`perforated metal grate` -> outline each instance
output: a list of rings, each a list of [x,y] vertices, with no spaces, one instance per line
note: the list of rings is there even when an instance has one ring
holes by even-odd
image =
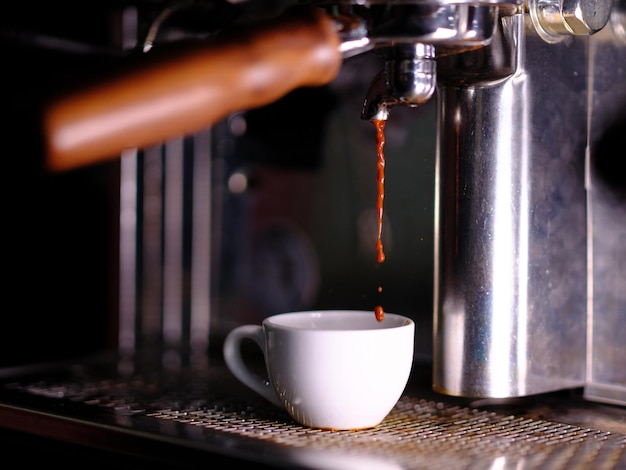
[[[265,441],[278,445],[311,450],[326,450],[377,463],[381,468],[432,469],[478,469],[495,468],[538,469],[571,469],[578,468],[613,469],[625,467],[626,436],[604,431],[583,428],[567,424],[515,416],[505,416],[492,412],[443,404],[404,396],[380,426],[371,430],[349,431],[334,431],[310,429],[285,420],[282,415],[276,418],[258,417],[254,411],[204,409],[192,410],[159,410],[148,415],[163,420],[171,420]]]
[[[540,399],[534,408],[525,400],[520,408],[491,406],[483,401],[470,402],[437,395],[417,387],[409,388],[386,419],[377,428],[355,431],[336,431],[312,429],[296,424],[285,411],[270,404],[238,382],[222,368],[205,368],[182,371],[106,378],[79,368],[62,379],[10,380],[1,388],[13,401],[22,396],[36,397],[38,405],[62,412],[65,417],[111,424],[115,428],[154,433],[188,442],[194,447],[201,447],[212,441],[238,448],[252,449],[264,456],[271,455],[287,467],[300,466],[305,468],[343,470],[362,468],[378,470],[419,469],[542,469],[559,470],[563,469],[626,470],[626,409],[608,408],[592,420],[572,419],[579,405],[562,400],[560,396],[555,400]],[[600,425],[610,419],[613,426]],[[560,405],[566,413],[558,411]]]

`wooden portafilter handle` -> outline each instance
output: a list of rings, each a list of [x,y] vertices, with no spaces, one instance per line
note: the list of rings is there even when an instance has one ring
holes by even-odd
[[[45,162],[49,170],[62,171],[118,157],[124,149],[147,147],[174,137],[188,135],[212,125],[234,112],[270,104],[298,87],[323,85],[332,81],[340,69],[342,58],[339,48],[340,40],[331,19],[318,9],[296,10],[281,18],[251,28],[239,30],[221,38],[184,48],[177,54],[157,55],[158,47],[141,58],[145,60],[141,67],[123,73],[108,82],[95,84],[50,101],[43,109],[43,132],[46,149]]]

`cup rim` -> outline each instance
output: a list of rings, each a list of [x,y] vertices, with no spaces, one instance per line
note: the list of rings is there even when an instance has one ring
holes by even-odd
[[[263,325],[286,330],[314,331],[338,331],[342,332],[357,331],[371,331],[392,330],[400,328],[404,328],[414,325],[414,321],[407,316],[401,314],[391,313],[386,313],[382,322],[380,322],[376,319],[374,311],[343,309],[317,309],[315,310],[307,310],[288,312],[276,314],[267,317],[262,321]],[[343,316],[348,315],[371,318],[371,323],[364,323],[348,328],[338,328],[326,327],[306,328],[301,326],[297,326],[287,321],[299,317],[317,317],[331,315],[336,313]]]

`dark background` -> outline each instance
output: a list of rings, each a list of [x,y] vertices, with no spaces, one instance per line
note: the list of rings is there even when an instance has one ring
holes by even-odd
[[[14,2],[4,5],[0,21],[0,50],[3,84],[0,93],[4,120],[0,129],[4,180],[3,193],[5,256],[5,298],[0,320],[0,367],[28,363],[77,357],[114,346],[116,341],[117,281],[118,179],[119,163],[115,160],[61,173],[52,173],[45,168],[41,135],[41,112],[47,100],[84,83],[114,74],[140,55],[141,50],[123,50],[120,44],[120,10],[131,6],[137,10],[139,44],[156,17],[166,8],[177,3],[160,0],[120,0],[85,2],[74,0],[61,0],[54,2]],[[169,18],[168,28],[194,33],[211,33],[235,21],[248,21],[264,15],[273,15],[291,1],[262,2],[252,1],[241,7],[236,7],[223,0],[183,2],[187,6]]]
[[[41,112],[48,99],[94,79],[112,75],[142,54],[140,50],[124,50],[120,45],[119,10],[131,4],[139,11],[138,37],[144,38],[148,27],[168,2],[156,0],[85,2],[65,0],[44,5],[9,4],[0,18],[0,47],[4,84],[0,90],[5,119],[0,127],[4,168],[5,260],[6,297],[0,320],[0,367],[74,358],[116,346],[118,287],[119,163],[117,159],[55,174],[45,168],[41,135]],[[260,174],[277,176],[292,190],[291,178],[310,171],[322,191],[300,195],[312,209],[311,214],[290,214],[296,219],[307,218],[311,223],[307,234],[319,254],[321,282],[315,308],[372,308],[382,301],[387,311],[406,314],[418,321],[421,353],[430,353],[432,314],[432,243],[435,114],[434,101],[417,109],[398,107],[386,128],[387,177],[385,223],[394,232],[386,246],[387,258],[384,266],[376,265],[374,253],[359,247],[359,216],[375,207],[375,131],[371,123],[360,120],[360,110],[368,87],[380,64],[364,57],[348,60],[334,84],[324,89],[300,90],[274,104],[247,114],[248,133],[234,149],[246,160],[238,163],[263,170]],[[166,31],[213,33],[226,25],[272,15],[295,0],[255,0],[245,3],[247,10],[236,10],[224,0],[205,0],[171,17]],[[266,188],[258,180],[246,197],[261,199],[272,194],[273,181]],[[234,241],[232,230],[223,239]],[[385,293],[377,295],[377,287],[383,285]]]
[[[9,6],[0,18],[0,54],[3,64],[2,106],[4,117],[1,132],[4,187],[3,203],[5,252],[4,263],[5,295],[0,324],[0,366],[4,366],[66,358],[101,349],[114,342],[114,328],[107,313],[116,303],[115,293],[117,182],[118,163],[114,161],[57,174],[49,172],[44,165],[40,127],[41,108],[53,94],[77,84],[113,64],[118,58],[97,53],[97,46],[107,43],[111,34],[108,10],[92,6],[79,9],[73,2],[55,3],[46,7],[29,5]],[[83,51],[57,46],[52,37],[94,46]]]

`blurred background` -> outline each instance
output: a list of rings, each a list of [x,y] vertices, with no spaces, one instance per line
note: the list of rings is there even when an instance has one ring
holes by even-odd
[[[430,356],[432,344],[433,209],[435,144],[435,99],[419,109],[395,107],[386,128],[386,168],[383,237],[387,258],[383,264],[376,263],[376,143],[373,123],[359,119],[363,98],[381,63],[375,55],[365,54],[347,60],[335,81],[326,87],[298,89],[272,105],[232,115],[212,128],[150,149],[140,149],[123,158],[60,173],[45,170],[40,129],[41,109],[47,99],[97,77],[112,74],[131,59],[168,3],[159,1],[85,3],[65,0],[44,6],[10,5],[0,17],[0,45],[5,69],[2,101],[7,112],[2,130],[5,154],[5,205],[8,294],[0,326],[0,366],[72,358],[139,341],[135,331],[148,332],[148,341],[169,337],[186,340],[195,335],[221,338],[233,325],[262,319],[272,313],[309,308],[350,308],[372,310],[379,304],[387,311],[405,314],[417,320],[417,354]],[[210,35],[235,15],[220,2],[193,2],[161,19],[155,49],[173,37]],[[132,202],[119,197],[130,190]],[[173,333],[166,333],[172,322],[178,323]]]

